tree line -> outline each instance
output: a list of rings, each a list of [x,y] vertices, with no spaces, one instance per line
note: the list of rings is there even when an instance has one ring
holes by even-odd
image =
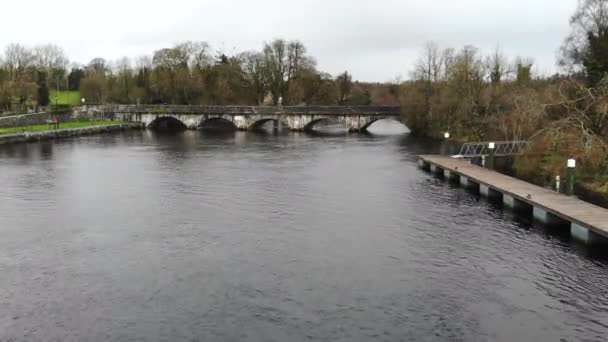
[[[465,46],[459,49],[443,48],[431,42],[423,48],[411,73],[410,80],[401,85],[401,100],[404,119],[415,133],[440,138],[446,132],[459,141],[531,140],[531,146],[526,154],[515,161],[515,171],[520,177],[542,184],[548,184],[558,175],[564,175],[566,159],[573,158],[578,160],[579,187],[603,193],[604,203],[608,203],[608,0],[580,0],[570,22],[572,30],[561,47],[558,63],[563,73],[547,77],[534,76],[534,59],[517,57],[510,59],[498,49],[486,55],[473,46]]]
[[[19,44],[9,44],[0,56],[0,108],[4,111],[17,111],[50,104],[49,90],[78,90],[88,103],[211,105],[276,105],[280,102],[285,105],[347,105],[398,104],[399,87],[395,84],[372,84],[353,81],[351,74],[346,71],[336,77],[318,70],[315,60],[300,41],[276,40],[263,44],[262,50],[242,52],[232,55],[214,51],[207,42],[183,42],[170,47],[157,50],[153,54],[132,59],[127,57],[112,61],[101,58],[95,58],[85,65],[71,64],[64,50],[58,46],[50,44],[29,48]]]

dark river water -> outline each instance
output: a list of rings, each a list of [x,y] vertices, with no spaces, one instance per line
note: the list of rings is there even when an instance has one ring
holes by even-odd
[[[0,148],[0,341],[561,341],[603,341],[608,337],[608,259],[600,252],[575,244],[566,237],[515,216],[465,190],[436,179],[416,168],[415,153],[448,151],[443,146],[404,136],[312,136],[305,134],[267,135],[241,132],[218,135],[192,131],[170,134],[137,131],[37,144],[7,146]]]

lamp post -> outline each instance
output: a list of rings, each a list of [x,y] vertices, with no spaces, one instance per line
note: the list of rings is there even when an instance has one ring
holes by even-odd
[[[575,159],[569,159],[567,163],[567,189],[566,193],[569,197],[574,195],[575,175],[576,161]]]
[[[450,139],[450,134],[449,132],[445,132],[444,135],[444,137],[446,140]]]
[[[495,147],[495,143],[494,142],[490,142],[488,145],[489,153],[487,164],[488,169],[493,170],[494,168]]]
[[[83,109],[84,110],[86,106],[86,100],[83,96],[83,98],[81,98],[81,101],[80,99]]]
[[[71,108],[72,103],[71,105],[70,96],[69,81],[69,77],[66,76],[66,86],[67,96],[67,100],[68,106],[70,106]]]

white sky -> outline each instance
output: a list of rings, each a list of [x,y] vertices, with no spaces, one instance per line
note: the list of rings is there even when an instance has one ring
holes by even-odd
[[[251,49],[260,49],[263,43],[277,37],[301,40],[318,62],[319,69],[335,75],[344,70],[350,71],[355,79],[367,81],[389,81],[400,75],[406,78],[419,51],[426,41],[433,40],[441,45],[458,48],[466,44],[472,44],[489,53],[499,46],[509,57],[522,56],[535,58],[537,73],[548,74],[556,71],[555,61],[559,45],[569,30],[569,18],[576,6],[576,0],[288,0],[96,0],[3,0],[0,9],[0,47],[16,42],[31,46],[42,43],[52,42],[65,48],[72,61],[86,63],[94,57],[103,57],[110,60],[124,56],[135,57],[187,40],[206,40],[217,50],[222,50],[228,54]]]

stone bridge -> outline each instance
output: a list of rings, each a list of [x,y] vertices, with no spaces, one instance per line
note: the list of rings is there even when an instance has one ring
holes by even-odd
[[[270,121],[283,125],[294,131],[303,131],[311,129],[315,124],[324,121],[340,124],[354,132],[364,131],[373,123],[379,120],[388,119],[400,121],[400,107],[396,106],[284,106],[272,107],[250,106],[187,106],[165,105],[102,105],[100,106],[87,106],[79,109],[79,115],[96,118],[115,119],[144,124],[147,127],[179,126],[191,129],[203,128],[213,123],[224,124],[228,123],[240,130],[250,130]]]

